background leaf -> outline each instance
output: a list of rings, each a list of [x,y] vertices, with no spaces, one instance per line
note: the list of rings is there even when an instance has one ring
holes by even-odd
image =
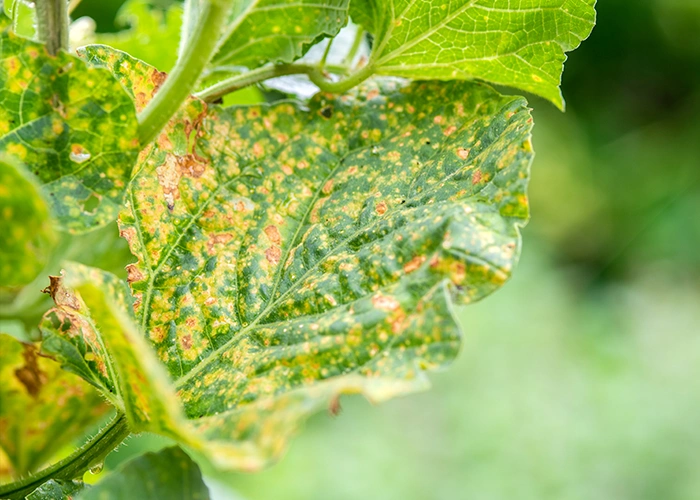
[[[96,391],[74,375],[62,370],[58,363],[41,355],[34,344],[23,343],[8,335],[0,333],[0,445],[10,461],[15,476],[35,471],[63,447],[83,435],[89,427],[103,417],[108,409]]]
[[[377,73],[419,79],[479,79],[524,90],[545,97],[561,108],[564,104],[559,87],[566,52],[573,50],[590,34],[595,22],[594,0],[522,0],[515,2],[508,0],[440,0],[426,1],[404,0],[353,0],[350,7],[353,19],[367,28],[375,37],[372,59]]]
[[[125,3],[121,8],[116,21],[123,26],[128,26],[128,29],[115,33],[95,33],[94,43],[109,45],[112,48],[123,51],[163,71],[170,71],[174,65],[177,57],[176,47],[179,43],[183,9],[179,3],[172,4],[165,8],[152,7],[150,2],[143,0],[132,0]]]
[[[63,228],[73,232],[81,232],[105,225],[116,217],[139,148],[136,135],[137,121],[133,103],[113,76],[103,69],[91,68],[74,56],[61,52],[54,57],[47,54],[43,45],[16,36],[8,30],[8,20],[0,14],[0,148],[0,152],[13,157],[24,164],[39,180],[56,218]]]
[[[0,232],[3,236],[2,260],[0,262],[0,287],[11,287],[24,285],[32,281],[45,266],[49,258],[49,254],[57,242],[57,236],[54,232],[48,206],[35,179],[16,162],[0,157]]]
[[[198,467],[179,447],[170,447],[156,453],[147,453],[128,462],[121,468],[106,477],[96,485],[79,495],[79,500],[120,500],[129,498],[183,500],[206,500],[210,499],[208,488],[204,483]]]
[[[77,497],[75,496],[89,487],[82,482],[73,480],[71,481],[63,481],[51,479],[45,483],[28,495],[27,494],[26,500],[71,500]]]
[[[267,62],[291,62],[301,56],[306,48],[323,35],[335,36],[347,21],[348,0],[247,0],[234,3],[227,29],[222,38],[218,50],[211,62],[212,66],[228,65],[255,68]]]

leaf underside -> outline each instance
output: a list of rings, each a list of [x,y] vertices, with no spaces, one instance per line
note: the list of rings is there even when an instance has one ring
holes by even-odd
[[[26,166],[39,180],[55,218],[63,228],[73,232],[82,232],[102,226],[114,220],[119,209],[139,148],[136,137],[137,121],[133,103],[116,79],[104,69],[88,67],[83,61],[62,51],[55,56],[49,56],[43,45],[20,37],[9,31],[9,20],[0,13],[0,153],[13,157]]]
[[[133,366],[114,366],[126,386],[143,371],[164,372],[174,383],[173,391],[143,385],[121,405],[129,408],[145,401],[153,420],[165,422],[164,432],[206,452],[219,466],[256,469],[279,455],[299,420],[334,401],[338,394],[357,392],[377,401],[426,387],[424,370],[444,366],[457,355],[460,333],[452,314],[453,303],[468,303],[490,294],[506,281],[519,254],[519,230],[528,218],[526,188],[532,154],[530,143],[531,120],[523,99],[501,96],[485,85],[469,83],[408,83],[395,79],[376,79],[341,97],[320,94],[306,104],[283,102],[271,105],[222,109],[191,100],[151,148],[142,153],[119,224],[138,261],[128,267],[137,324],[158,358],[157,364],[127,340],[132,334],[131,315],[96,303],[93,320],[103,331],[73,328],[74,320],[60,330],[45,323],[45,332],[77,345],[83,358],[98,359],[113,345],[132,346]],[[137,96],[154,70],[124,55],[96,46],[83,52],[96,65],[101,57],[107,67],[120,67],[119,80]],[[81,287],[74,292],[83,305],[99,288]],[[62,362],[87,367],[86,378],[96,377],[88,363],[63,357]],[[102,345],[87,346],[83,339],[102,336]],[[178,399],[183,411],[172,411],[171,398]],[[104,387],[119,385],[108,377]],[[89,320],[90,309],[80,311]]]
[[[348,15],[348,0],[246,0],[233,3],[230,19],[217,51],[211,62],[211,66],[244,66],[252,69],[268,62],[283,62],[288,63],[302,56],[305,50],[322,35],[335,36],[346,23]]]

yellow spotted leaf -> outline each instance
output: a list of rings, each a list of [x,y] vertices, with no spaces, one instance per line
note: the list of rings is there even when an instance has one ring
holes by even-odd
[[[290,102],[223,109],[191,100],[139,160],[119,225],[137,261],[128,267],[135,322],[176,391],[180,408],[174,412],[166,389],[158,411],[171,412],[168,419],[154,413],[153,422],[166,421],[171,428],[160,431],[199,449],[221,467],[256,469],[278,457],[301,420],[321,408],[336,409],[339,394],[360,393],[376,402],[427,387],[426,370],[447,366],[459,350],[460,332],[452,313],[453,303],[467,304],[494,292],[508,279],[520,253],[519,231],[528,219],[526,190],[532,153],[530,142],[531,118],[523,98],[503,97],[486,85],[464,82],[407,83],[396,79],[374,79],[341,97],[319,94],[305,104]],[[95,328],[63,336],[73,346],[95,336],[111,344],[101,304],[90,310],[85,289],[77,288]],[[121,82],[134,93],[153,70],[131,60],[132,78],[122,74]],[[148,379],[149,362],[135,360],[131,367]]]
[[[92,68],[79,58],[62,51],[51,57],[42,44],[19,37],[10,31],[8,19],[0,13],[0,153],[15,158],[37,177],[55,218],[64,229],[73,232],[82,232],[103,226],[114,220],[121,206],[125,189],[138,153],[136,112],[131,99],[114,77],[103,68]]]

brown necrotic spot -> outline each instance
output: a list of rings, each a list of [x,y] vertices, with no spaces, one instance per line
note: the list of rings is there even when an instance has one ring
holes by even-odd
[[[326,106],[320,110],[320,115],[327,119],[328,119],[332,117],[333,111],[331,106]]]
[[[269,225],[263,230],[272,244],[279,245],[281,242],[281,236],[277,226],[273,225]]]
[[[188,334],[182,337],[181,342],[182,347],[184,350],[188,350],[192,347],[193,341],[192,336]]]
[[[23,357],[24,359],[24,366],[14,371],[15,375],[32,397],[37,397],[43,384],[47,381],[46,373],[39,368],[37,361],[37,349],[31,345],[24,345]]]
[[[141,281],[145,279],[144,275],[138,267],[136,263],[126,265],[127,277],[127,282],[130,284]]]
[[[265,254],[267,261],[274,265],[278,264],[281,258],[281,249],[276,246],[270,246],[265,252]]]

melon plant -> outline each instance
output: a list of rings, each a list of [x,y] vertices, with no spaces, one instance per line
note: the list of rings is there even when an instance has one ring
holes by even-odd
[[[521,249],[520,231],[528,219],[527,183],[533,158],[531,113],[520,91],[536,95],[564,109],[560,83],[565,55],[589,35],[595,21],[594,0],[191,0],[169,7],[164,24],[143,21],[156,14],[139,1],[125,6],[142,21],[123,34],[102,36],[84,32],[85,19],[71,23],[68,0],[5,0],[0,23],[0,228],[2,241],[0,267],[0,443],[3,471],[13,479],[0,487],[0,498],[209,498],[195,459],[219,469],[255,471],[279,459],[291,437],[310,414],[326,409],[337,413],[341,394],[361,394],[374,403],[428,388],[427,371],[446,367],[459,353],[461,335],[454,308],[483,299],[503,285],[512,273]],[[130,435],[144,432],[167,436],[178,445],[136,459],[89,488],[80,480]],[[145,45],[152,56],[176,61],[171,68],[157,68],[118,48],[138,47],[143,34],[154,36]],[[225,105],[250,86],[265,90],[265,103]],[[133,255],[123,276],[112,272],[120,237]],[[65,452],[82,438],[82,447]]]

